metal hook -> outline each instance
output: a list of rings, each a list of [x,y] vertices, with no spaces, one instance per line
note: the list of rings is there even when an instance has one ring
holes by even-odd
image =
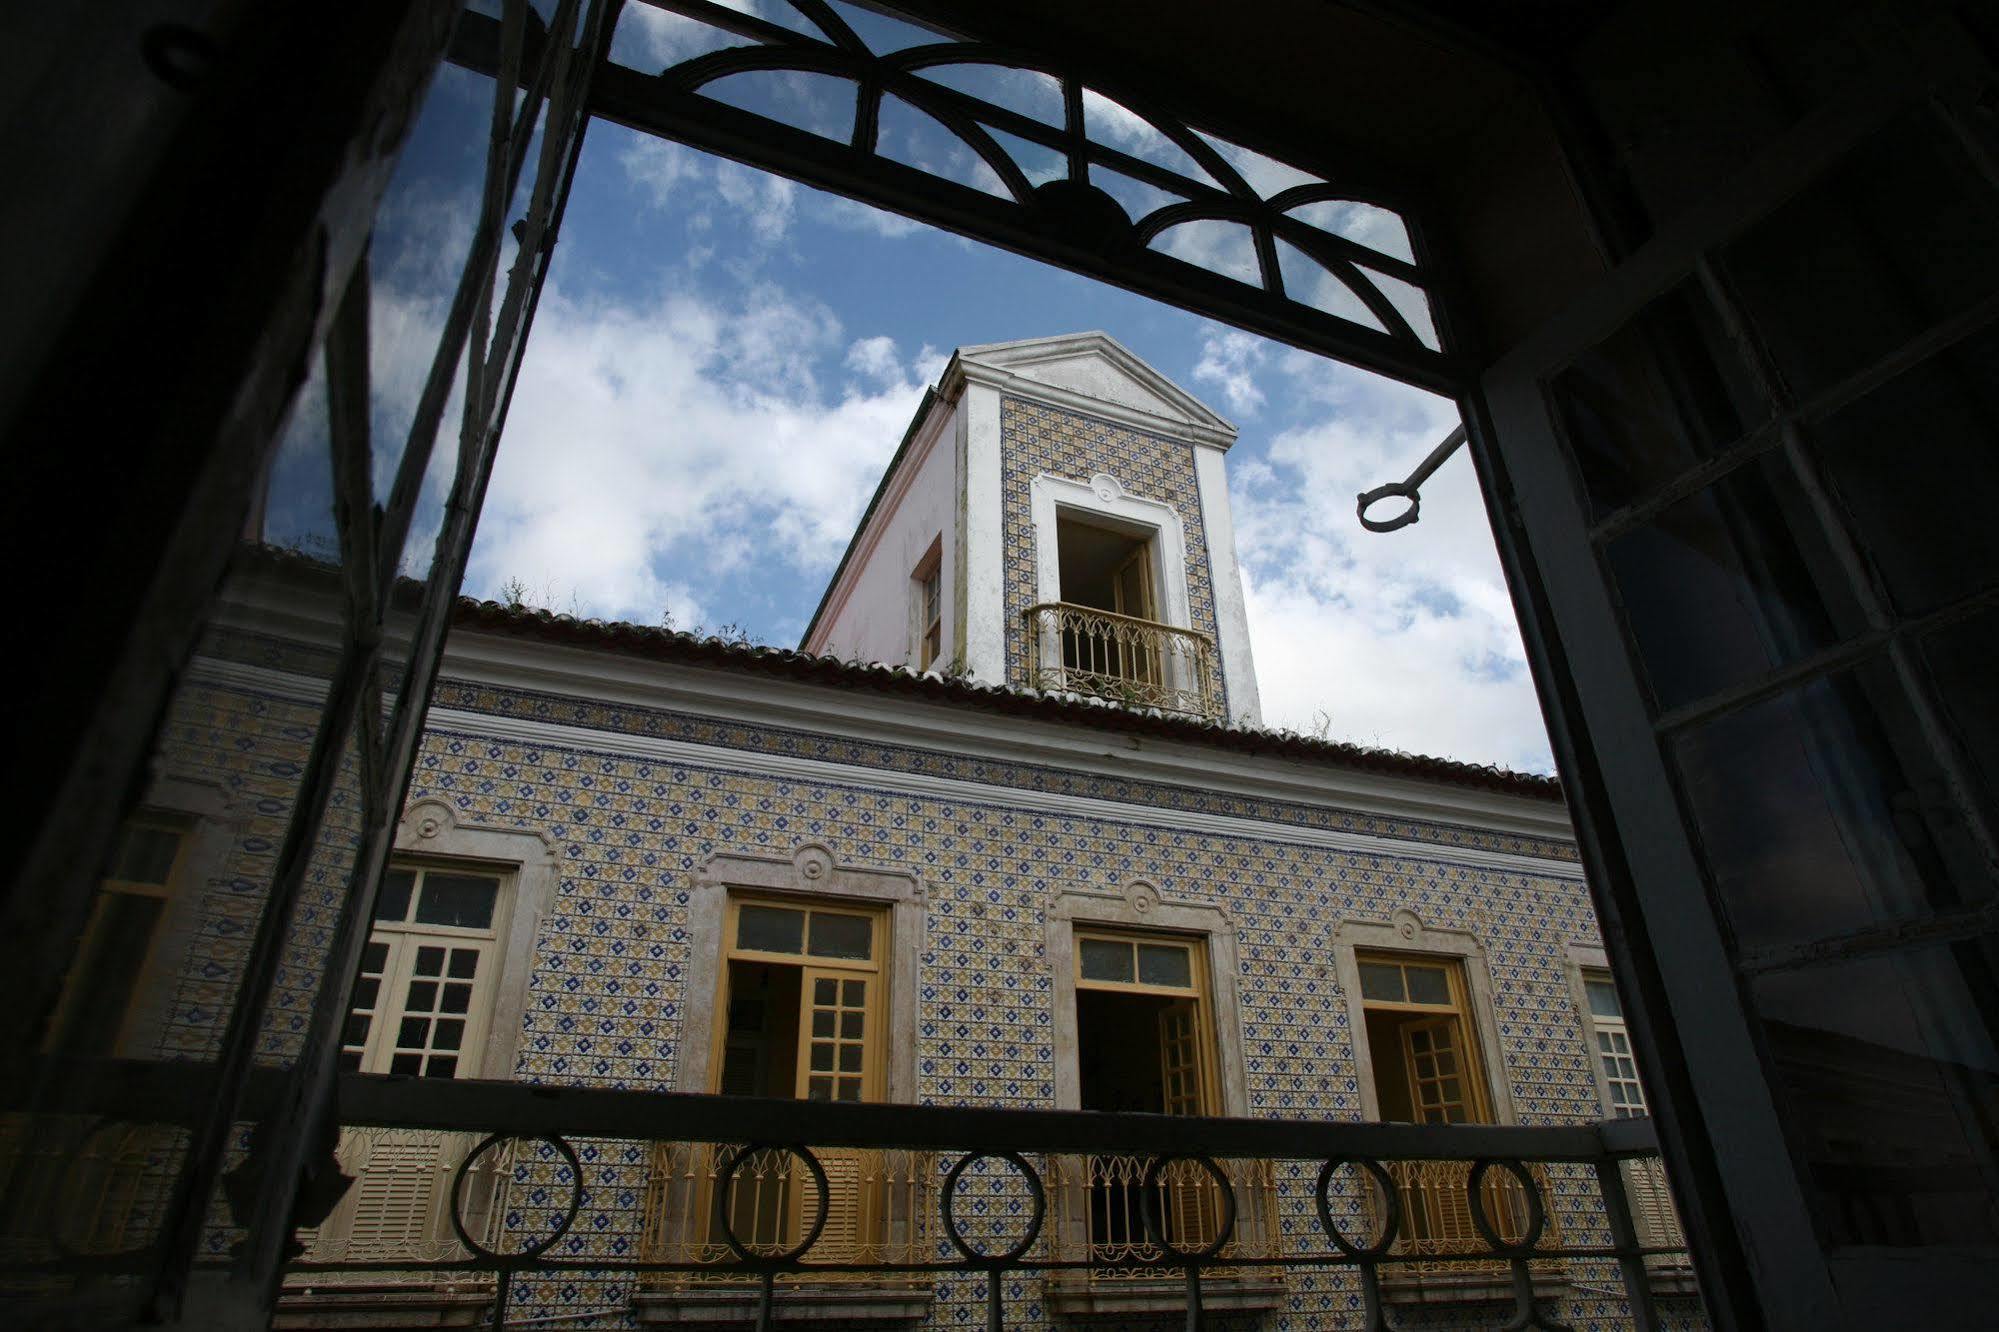
[[[1402,481],[1389,483],[1359,494],[1357,498],[1357,517],[1364,528],[1371,532],[1387,533],[1415,523],[1419,520],[1420,502],[1419,490],[1432,474],[1466,442],[1467,432],[1462,422]],[[1367,509],[1377,502],[1390,497],[1406,498],[1409,502],[1407,510],[1391,518],[1378,520],[1367,517]]]

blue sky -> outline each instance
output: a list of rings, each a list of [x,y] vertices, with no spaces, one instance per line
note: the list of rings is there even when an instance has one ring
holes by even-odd
[[[591,127],[474,548],[466,591],[484,597],[519,579],[533,602],[577,614],[711,629],[734,624],[757,640],[794,646],[906,424],[954,346],[1102,328],[1241,428],[1228,464],[1266,723],[1392,747],[1547,771],[1549,754],[1468,459],[1457,458],[1425,489],[1423,522],[1390,537],[1365,535],[1352,518],[1355,492],[1402,475],[1456,423],[1447,402],[1079,277],[672,144],[601,123]],[[421,348],[441,320],[446,278],[438,262],[472,226],[484,125],[484,82],[447,67],[392,186],[375,247],[376,438],[399,439],[422,381]],[[432,525],[454,450],[440,445],[424,521]],[[385,494],[396,448],[378,447],[377,490]],[[643,35],[671,53],[677,33]]]

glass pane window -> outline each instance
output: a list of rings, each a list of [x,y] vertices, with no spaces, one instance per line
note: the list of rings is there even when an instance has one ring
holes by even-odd
[[[1080,968],[1083,979],[1129,983],[1134,979],[1133,946],[1125,941],[1085,938],[1078,941]]]
[[[1390,1002],[1406,1001],[1407,995],[1403,980],[1402,969],[1397,965],[1385,963],[1361,962],[1359,968],[1362,994],[1365,999]]]
[[[498,970],[497,924],[502,880],[499,875],[419,864],[396,864],[384,873],[373,934],[364,949],[342,1038],[340,1065],[347,1071],[440,1078],[477,1076]]]
[[[1138,946],[1138,976],[1141,983],[1182,988],[1192,986],[1192,971],[1189,949],[1183,945],[1148,944]]]
[[[811,913],[809,951],[813,956],[843,959],[865,960],[871,957],[874,921],[869,917],[815,911]]]
[[[736,947],[757,951],[796,954],[803,953],[805,911],[747,904],[741,907],[738,918]]]
[[[1875,663],[1811,683],[1682,733],[1672,747],[1708,869],[1739,948],[1747,951],[1809,942],[1885,922],[1919,917],[1989,899],[1993,883],[1929,750],[1928,738],[1886,664]]]

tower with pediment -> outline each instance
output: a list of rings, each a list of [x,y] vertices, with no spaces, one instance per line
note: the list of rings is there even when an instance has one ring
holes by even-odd
[[[959,348],[918,410],[802,640],[802,650],[1234,724],[1256,726],[1261,719],[1224,465],[1236,428],[1105,333],[1092,332]]]

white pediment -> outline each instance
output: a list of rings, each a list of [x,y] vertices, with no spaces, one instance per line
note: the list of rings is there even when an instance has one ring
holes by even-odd
[[[1235,428],[1198,399],[1150,366],[1106,333],[1093,332],[961,348],[957,356],[968,367],[981,367],[1006,373],[1017,388],[1043,384],[1065,399],[1071,396],[1116,406],[1167,423],[1183,425],[1204,437],[1221,436],[1224,444],[1235,436]]]

